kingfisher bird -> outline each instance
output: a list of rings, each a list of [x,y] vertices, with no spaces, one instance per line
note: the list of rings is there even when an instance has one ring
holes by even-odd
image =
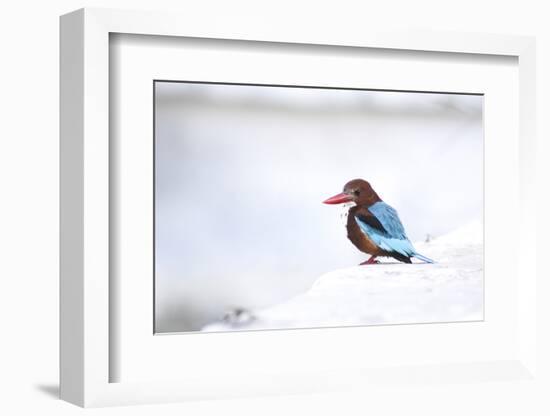
[[[431,259],[418,253],[409,240],[396,210],[381,199],[368,182],[362,179],[355,179],[348,182],[344,187],[343,192],[322,202],[328,204],[355,203],[348,211],[347,224],[347,238],[361,251],[372,256],[360,265],[375,264],[377,257],[390,257],[405,263],[412,263],[411,258],[416,258],[426,263],[435,263]]]

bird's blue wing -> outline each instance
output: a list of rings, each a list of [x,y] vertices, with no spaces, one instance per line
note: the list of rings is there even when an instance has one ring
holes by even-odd
[[[369,212],[373,215],[382,227],[376,227],[371,224],[360,216],[355,216],[355,220],[362,231],[379,247],[383,250],[390,252],[395,252],[407,257],[415,256],[416,251],[407,237],[403,226],[395,209],[383,202],[377,202],[368,208]]]

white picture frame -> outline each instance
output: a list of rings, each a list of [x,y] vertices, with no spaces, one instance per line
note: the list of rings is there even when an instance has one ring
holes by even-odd
[[[195,399],[331,391],[380,383],[406,382],[412,380],[457,380],[475,382],[484,379],[522,380],[536,376],[535,346],[536,305],[534,301],[536,283],[535,250],[527,250],[526,242],[536,241],[536,199],[534,195],[535,163],[535,45],[534,38],[502,35],[392,32],[322,33],[294,31],[261,22],[235,25],[222,19],[213,22],[207,27],[184,15],[99,9],[83,9],[61,17],[61,341],[61,398],[81,406],[98,406],[176,401]],[[428,364],[421,361],[403,369],[386,367],[353,369],[346,367],[305,371],[297,375],[283,366],[280,371],[237,378],[235,372],[222,372],[213,377],[211,372],[184,377],[173,377],[178,381],[114,382],[110,367],[118,358],[110,346],[119,328],[111,324],[111,313],[115,308],[109,276],[114,263],[109,251],[112,221],[110,217],[110,173],[113,168],[109,145],[109,37],[111,33],[307,44],[343,47],[376,48],[449,53],[503,55],[517,58],[519,70],[519,132],[518,209],[521,225],[518,237],[516,276],[522,270],[521,279],[517,279],[517,330],[514,334],[517,348],[494,361]],[[252,334],[241,334],[233,341],[236,345]]]

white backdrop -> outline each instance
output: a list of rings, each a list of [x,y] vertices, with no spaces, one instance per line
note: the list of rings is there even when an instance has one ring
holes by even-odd
[[[85,6],[178,10],[197,14],[197,19],[207,19],[210,13],[220,13],[237,20],[244,14],[280,20],[288,24],[325,27],[329,30],[338,30],[339,25],[379,25],[399,27],[424,27],[447,30],[538,35],[538,72],[539,137],[550,138],[550,130],[542,115],[550,113],[550,37],[545,2],[532,0],[506,2],[467,0],[454,3],[431,0],[374,2],[342,1],[337,2],[301,1],[254,2],[249,0],[188,2],[159,0],[102,0],[56,0],[45,2],[34,1],[4,2],[0,15],[0,37],[2,44],[2,62],[3,98],[0,102],[3,128],[0,168],[4,198],[1,207],[1,273],[4,284],[0,306],[4,336],[0,356],[2,402],[0,408],[3,414],[81,414],[81,409],[53,399],[57,393],[58,339],[58,276],[58,220],[58,15]],[[381,414],[464,415],[468,414],[545,415],[550,411],[546,393],[550,386],[535,391],[530,384],[487,383],[476,385],[438,385],[436,396],[427,396],[425,387],[392,389],[374,396],[367,393],[344,393],[328,395],[189,403],[185,404],[93,410],[97,414],[141,414],[244,415],[317,414],[321,415],[374,413]],[[548,303],[540,303],[540,351],[550,350],[548,331],[550,312]],[[549,141],[540,139],[538,152],[541,162],[549,158]],[[549,199],[544,187],[540,186],[543,213],[550,211]],[[546,279],[539,284],[539,293],[550,293],[550,282]],[[540,354],[541,368],[549,375],[548,356]],[[543,217],[541,236],[550,232],[548,218]],[[539,163],[540,171],[550,178],[550,165]],[[541,275],[550,276],[548,264],[541,264]],[[548,248],[548,242],[541,239],[539,249]]]

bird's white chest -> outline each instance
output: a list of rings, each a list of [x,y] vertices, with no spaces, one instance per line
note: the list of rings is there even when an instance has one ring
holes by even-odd
[[[346,227],[347,225],[347,220],[349,213],[349,209],[354,206],[355,206],[355,202],[347,202],[349,203],[344,203],[340,205],[341,209],[339,217],[343,226]]]

